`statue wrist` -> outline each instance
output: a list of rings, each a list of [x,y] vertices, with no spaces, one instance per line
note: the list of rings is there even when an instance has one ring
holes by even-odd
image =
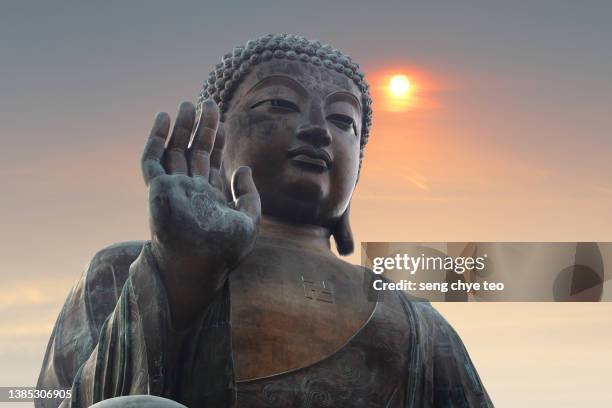
[[[180,330],[189,326],[220,293],[229,273],[229,269],[225,263],[217,260],[195,260],[187,256],[182,257],[178,255],[170,254],[152,240],[144,248],[148,253],[149,262],[162,283],[166,292],[174,329]]]

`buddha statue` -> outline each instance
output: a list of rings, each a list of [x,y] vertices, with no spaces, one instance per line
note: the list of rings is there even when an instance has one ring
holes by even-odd
[[[72,389],[67,400],[37,400],[38,407],[139,406],[163,406],[163,397],[169,406],[212,407],[479,407],[493,406],[458,335],[428,302],[417,301],[400,292],[372,291],[373,272],[346,262],[332,252],[330,243],[332,236],[340,256],[352,253],[354,245],[349,220],[350,201],[357,183],[371,124],[372,110],[368,85],[358,65],[340,51],[294,34],[260,36],[224,56],[205,82],[196,106],[188,101],[180,104],[172,129],[169,115],[157,113],[142,158],[142,172],[149,192],[150,240],[115,244],[97,253],[69,294],[51,335],[38,383],[40,389]]]

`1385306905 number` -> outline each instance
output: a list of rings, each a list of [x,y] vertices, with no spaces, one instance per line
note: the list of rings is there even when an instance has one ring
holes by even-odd
[[[23,400],[46,399],[63,399],[71,397],[71,389],[38,389],[25,387],[23,388],[10,388],[6,390],[6,397],[8,401]]]

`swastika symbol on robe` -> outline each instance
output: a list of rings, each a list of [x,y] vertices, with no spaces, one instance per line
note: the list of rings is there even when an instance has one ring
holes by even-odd
[[[333,292],[331,287],[324,281],[315,281],[311,279],[306,278],[302,276],[305,297],[309,299],[330,303],[334,303],[333,296]]]

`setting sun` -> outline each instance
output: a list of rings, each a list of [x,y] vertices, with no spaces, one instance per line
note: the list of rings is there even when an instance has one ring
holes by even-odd
[[[389,67],[372,75],[374,85],[374,98],[377,102],[377,108],[392,112],[404,112],[408,110],[414,109],[422,106],[423,98],[424,82],[427,82],[427,77],[422,71],[413,67],[399,66]]]
[[[410,91],[411,85],[409,79],[404,75],[394,75],[391,79],[389,84],[389,88],[392,94],[397,97],[403,97],[407,96],[408,92]]]

